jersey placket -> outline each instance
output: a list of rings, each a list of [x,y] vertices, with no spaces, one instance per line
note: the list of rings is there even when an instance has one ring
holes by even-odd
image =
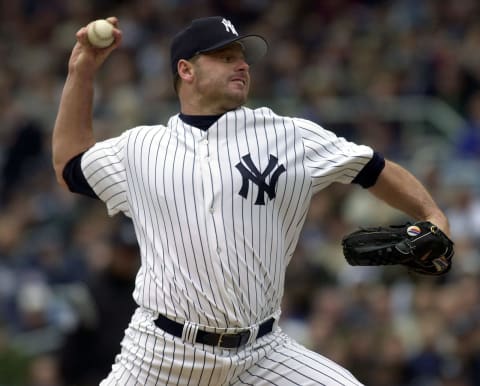
[[[209,250],[209,254],[212,261],[212,267],[215,272],[215,277],[227,314],[234,315],[235,311],[232,301],[232,291],[231,274],[226,268],[226,257],[222,255],[226,253],[226,246],[220,243],[225,238],[218,233],[223,232],[223,228],[217,221],[217,216],[221,214],[221,200],[220,196],[221,188],[220,172],[217,157],[217,145],[212,132],[215,128],[211,127],[202,137],[199,144],[199,158],[203,188],[203,200],[206,228]]]

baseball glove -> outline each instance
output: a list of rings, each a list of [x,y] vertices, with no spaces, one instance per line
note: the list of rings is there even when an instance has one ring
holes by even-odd
[[[390,265],[400,264],[406,266],[411,271],[426,275],[441,275],[446,273],[450,270],[454,253],[453,242],[436,226],[430,222],[425,221],[412,224],[396,225],[385,227],[363,227],[356,231],[345,236],[342,240],[343,252],[348,263],[355,266]]]

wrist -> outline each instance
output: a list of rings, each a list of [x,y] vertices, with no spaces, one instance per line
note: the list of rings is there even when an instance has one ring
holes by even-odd
[[[69,67],[67,78],[71,80],[72,81],[85,82],[89,82],[93,83],[95,77],[96,71],[93,69],[86,66],[77,65],[73,65]]]
[[[441,230],[449,237],[450,237],[450,228],[448,220],[444,214],[442,213],[438,213],[440,214],[432,215],[426,218],[426,220],[431,222],[431,223],[435,225]]]

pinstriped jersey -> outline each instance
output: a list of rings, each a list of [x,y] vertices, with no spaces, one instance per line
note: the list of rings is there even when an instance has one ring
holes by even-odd
[[[350,183],[374,155],[370,147],[350,142],[308,120],[277,115],[268,108],[251,109],[243,107],[223,114],[206,132],[187,124],[176,115],[170,118],[167,125],[141,126],[126,131],[118,137],[98,142],[82,156],[82,169],[86,179],[100,199],[104,201],[110,215],[122,212],[132,218],[137,235],[142,260],[133,296],[139,305],[180,321],[188,321],[206,326],[228,328],[251,326],[279,311],[283,292],[285,271],[295,249],[309,206],[312,195],[334,182]]]

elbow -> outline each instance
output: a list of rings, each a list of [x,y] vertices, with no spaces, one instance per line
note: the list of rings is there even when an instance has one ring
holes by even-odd
[[[66,163],[56,154],[55,149],[53,149],[52,154],[52,165],[56,180],[59,185],[67,189],[67,185],[64,179],[63,174]]]
[[[53,168],[55,175],[57,183],[64,188],[68,189],[67,188],[67,185],[63,177],[63,172],[65,165],[64,163],[56,162],[53,159]]]
[[[55,135],[52,139],[52,144],[51,163],[55,176],[57,183],[62,186],[66,186],[66,184],[63,178],[63,171],[65,166],[65,162],[61,159],[61,152],[59,151],[59,147],[56,140]]]

